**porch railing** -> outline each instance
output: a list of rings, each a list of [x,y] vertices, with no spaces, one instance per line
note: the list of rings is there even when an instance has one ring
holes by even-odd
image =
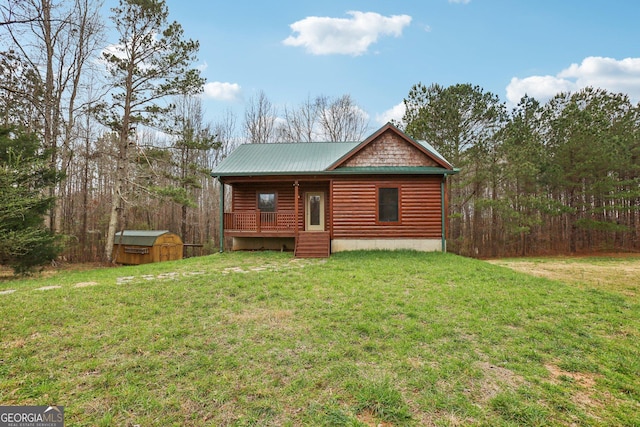
[[[224,230],[229,231],[268,232],[285,231],[294,231],[295,221],[295,213],[291,211],[264,212],[258,210],[254,211],[224,212]]]

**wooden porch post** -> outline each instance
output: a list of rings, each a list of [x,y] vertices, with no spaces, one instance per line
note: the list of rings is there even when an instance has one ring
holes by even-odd
[[[221,186],[220,190],[220,194],[219,209],[220,209],[219,218],[220,223],[219,226],[220,241],[219,246],[219,251],[221,254],[224,250],[224,189],[225,185],[220,176],[218,180]]]
[[[445,188],[446,174],[444,174],[441,183],[441,243],[441,248],[442,252],[446,252],[446,213],[447,205],[446,207]]]
[[[298,234],[299,214],[299,184],[298,180],[295,180],[294,185],[294,221],[295,219],[294,226],[294,234],[297,239]]]

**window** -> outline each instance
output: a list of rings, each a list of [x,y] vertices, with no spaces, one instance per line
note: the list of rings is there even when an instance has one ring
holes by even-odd
[[[263,193],[258,193],[257,198],[257,203],[258,209],[262,212],[276,212],[276,193],[269,193],[265,192]]]
[[[145,254],[149,254],[149,248],[147,247],[135,247],[125,246],[124,251],[126,253],[135,254],[139,254],[143,255]]]
[[[378,187],[378,222],[399,222],[399,189],[397,188]]]
[[[321,225],[321,206],[322,208],[321,199],[321,195],[309,195],[309,225],[313,226],[317,226]]]

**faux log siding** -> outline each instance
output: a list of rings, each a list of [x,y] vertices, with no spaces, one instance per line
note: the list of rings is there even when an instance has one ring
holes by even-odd
[[[232,211],[236,212],[241,211],[253,211],[257,209],[257,192],[263,192],[268,193],[273,192],[277,192],[277,204],[276,209],[279,211],[294,211],[295,207],[294,202],[294,190],[293,183],[270,183],[266,184],[254,183],[240,183],[234,185],[232,196]]]
[[[330,230],[329,224],[333,221],[333,237],[340,238],[356,237],[361,238],[441,238],[440,189],[441,176],[433,177],[387,179],[383,180],[362,178],[334,178],[332,192],[327,187],[301,182],[299,189],[299,230],[304,230],[304,194],[308,191],[325,191],[325,229]],[[282,211],[295,211],[293,182],[275,183],[238,183],[234,184],[232,207],[232,211],[254,211],[257,207],[256,193],[260,191],[269,192],[274,191],[278,193],[277,210]],[[399,186],[401,194],[400,224],[376,224],[376,185]],[[331,218],[330,202],[333,206],[333,218]]]
[[[404,178],[393,180],[334,180],[332,193],[333,215],[333,238],[413,238],[441,238],[441,210],[440,177],[428,177],[418,179]],[[376,186],[397,186],[400,190],[400,224],[376,224]]]

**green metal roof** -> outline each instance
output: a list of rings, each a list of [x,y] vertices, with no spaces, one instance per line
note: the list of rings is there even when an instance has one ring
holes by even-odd
[[[212,171],[213,176],[239,176],[293,175],[326,174],[336,175],[349,174],[453,174],[458,173],[459,169],[448,170],[440,167],[395,167],[391,166],[373,167],[342,167],[329,171],[327,169],[357,146],[357,142],[330,142],[326,143],[289,143],[249,144],[241,145]],[[419,143],[445,162],[447,161],[429,145],[420,140]]]
[[[169,233],[169,230],[124,230],[122,233],[118,232],[115,235],[114,244],[141,246],[148,246],[150,247],[154,245],[157,238],[164,234]]]
[[[445,163],[451,166],[451,165],[431,144],[426,141],[422,140],[413,140],[417,143],[421,145],[428,151],[436,157],[443,161]],[[459,171],[458,169],[455,170]]]
[[[247,144],[241,145],[237,148],[212,171],[213,176],[223,176],[281,174],[302,174],[323,172],[338,159],[345,155],[360,143],[354,142],[321,142],[317,143],[287,143]]]
[[[378,131],[368,138],[361,142],[328,142],[245,144],[238,147],[216,167],[212,171],[211,175],[219,177],[246,176],[286,175],[311,175],[320,174],[324,175],[361,174],[454,174],[459,172],[431,145],[424,141],[415,141],[404,134],[391,124],[387,124]],[[341,164],[343,160],[356,153],[383,132],[390,129],[421,147],[444,167],[405,167],[401,166],[359,167],[334,167]]]

